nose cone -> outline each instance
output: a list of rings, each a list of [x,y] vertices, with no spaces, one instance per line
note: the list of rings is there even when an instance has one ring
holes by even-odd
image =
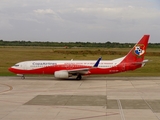
[[[7,69],[10,70],[8,71],[12,72],[12,67],[11,67]]]
[[[8,71],[15,73],[14,69],[11,67],[7,69],[10,70]]]

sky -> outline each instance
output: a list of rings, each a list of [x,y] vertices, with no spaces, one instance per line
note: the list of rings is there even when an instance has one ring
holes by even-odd
[[[0,0],[0,39],[10,41],[16,40],[35,41],[40,41],[63,42],[100,42],[102,43],[110,41],[110,42],[131,43],[135,43],[145,34],[151,35],[149,43],[160,43],[160,0]]]

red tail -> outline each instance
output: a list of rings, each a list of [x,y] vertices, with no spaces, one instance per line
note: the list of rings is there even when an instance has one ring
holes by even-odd
[[[122,61],[121,63],[137,62],[143,62],[145,53],[146,53],[146,49],[148,45],[148,42],[150,35],[144,35],[141,39],[130,51],[125,57]]]

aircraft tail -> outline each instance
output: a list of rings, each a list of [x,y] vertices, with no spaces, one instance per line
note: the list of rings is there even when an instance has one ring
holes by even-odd
[[[146,48],[147,48],[150,35],[144,35],[141,39],[129,52],[124,58],[121,63],[132,63],[130,62],[135,63],[143,63],[144,61],[144,56],[146,52]]]

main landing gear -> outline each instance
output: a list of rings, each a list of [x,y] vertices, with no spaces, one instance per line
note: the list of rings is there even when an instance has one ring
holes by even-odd
[[[22,74],[21,79],[25,79],[25,76],[23,75]]]
[[[81,74],[79,74],[76,79],[77,80],[81,80],[82,78]]]

